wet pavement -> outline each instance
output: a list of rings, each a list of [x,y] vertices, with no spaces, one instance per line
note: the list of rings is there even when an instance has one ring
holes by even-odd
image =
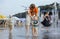
[[[44,26],[43,28],[41,24],[39,27],[39,35],[37,36],[32,36],[32,34],[31,31],[32,33],[31,28],[30,29],[29,36],[26,36],[26,33],[25,26],[21,27],[13,27],[12,32],[11,31],[10,33],[8,28],[1,28],[0,31],[0,39],[60,39],[60,26],[59,28],[60,24],[59,22],[58,27],[56,26],[55,28],[53,24],[51,27],[49,27],[48,31],[49,29],[48,33],[45,28]]]

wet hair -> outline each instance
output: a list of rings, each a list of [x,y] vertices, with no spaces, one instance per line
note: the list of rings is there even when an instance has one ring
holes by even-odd
[[[47,13],[49,16],[49,12],[44,12],[44,17]]]
[[[44,16],[46,13],[48,12],[44,12]]]
[[[29,8],[31,9],[31,10],[35,8],[35,4],[31,4]]]
[[[49,15],[52,15],[52,12],[49,12]]]

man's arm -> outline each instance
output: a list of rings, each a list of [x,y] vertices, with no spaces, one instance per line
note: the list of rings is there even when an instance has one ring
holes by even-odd
[[[38,8],[36,6],[35,11],[36,14],[34,15],[38,16]]]

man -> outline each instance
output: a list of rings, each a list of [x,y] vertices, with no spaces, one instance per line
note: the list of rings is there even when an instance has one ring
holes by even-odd
[[[28,14],[29,13],[30,13],[30,17],[35,16],[33,15],[38,16],[38,8],[34,5],[36,4],[31,4],[29,8]]]
[[[37,17],[38,20],[38,8],[34,5],[36,4],[31,4],[29,8],[28,12],[30,16],[31,20],[32,21],[30,21],[31,23],[35,16],[36,17]],[[34,37],[35,33],[34,35],[35,30],[37,30],[39,29],[36,29],[36,26],[35,29],[33,25],[35,24],[33,22],[32,29],[32,33]]]

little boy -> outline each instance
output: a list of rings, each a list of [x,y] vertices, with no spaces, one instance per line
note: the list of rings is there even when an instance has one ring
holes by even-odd
[[[39,24],[37,15],[36,17],[35,15],[32,19],[32,26],[33,24],[32,28],[32,32],[33,36],[37,36],[38,34],[38,26]]]

